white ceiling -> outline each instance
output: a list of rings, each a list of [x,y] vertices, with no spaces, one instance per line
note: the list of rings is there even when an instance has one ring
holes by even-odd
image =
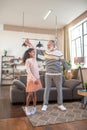
[[[40,28],[48,28],[50,29],[55,28],[56,24],[55,23],[55,16],[57,16],[57,22],[58,28],[60,28],[71,22],[73,20],[87,10],[87,0],[0,0],[0,24],[7,24],[25,26]],[[46,20],[45,22],[43,19],[44,15],[45,16],[49,9],[52,9],[53,11]],[[24,19],[23,18],[23,11],[24,13]],[[23,19],[24,21],[24,25],[23,23]]]

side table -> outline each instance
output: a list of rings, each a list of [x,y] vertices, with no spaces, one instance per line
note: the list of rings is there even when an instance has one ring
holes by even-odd
[[[78,90],[77,92],[79,96],[80,95],[83,96],[82,101],[82,108],[86,108],[87,102],[87,90],[83,89],[82,90]]]

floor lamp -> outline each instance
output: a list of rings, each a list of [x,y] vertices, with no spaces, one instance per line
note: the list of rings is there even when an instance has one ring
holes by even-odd
[[[75,57],[74,59],[74,63],[77,65],[80,72],[81,79],[82,83],[82,87],[84,88],[84,83],[82,71],[82,67],[84,64],[84,57]]]

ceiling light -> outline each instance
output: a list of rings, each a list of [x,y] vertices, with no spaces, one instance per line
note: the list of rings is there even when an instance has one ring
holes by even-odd
[[[40,48],[41,47],[43,47],[43,46],[40,41],[39,42],[39,43],[35,46]]]
[[[52,11],[52,9],[50,9],[47,13],[44,18],[44,20],[46,20]]]
[[[55,42],[58,47],[57,43],[58,45],[58,33],[57,20],[57,15],[56,17],[55,13],[53,9],[50,9],[47,13],[44,18],[44,20],[46,20],[50,14],[51,13],[53,12],[55,17],[55,23],[56,27],[55,36]]]

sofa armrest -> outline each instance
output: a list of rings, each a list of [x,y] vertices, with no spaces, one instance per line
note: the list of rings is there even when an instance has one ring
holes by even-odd
[[[10,101],[12,104],[17,103],[25,103],[26,101],[26,92],[20,89],[18,89],[16,85],[11,85],[10,88]]]

